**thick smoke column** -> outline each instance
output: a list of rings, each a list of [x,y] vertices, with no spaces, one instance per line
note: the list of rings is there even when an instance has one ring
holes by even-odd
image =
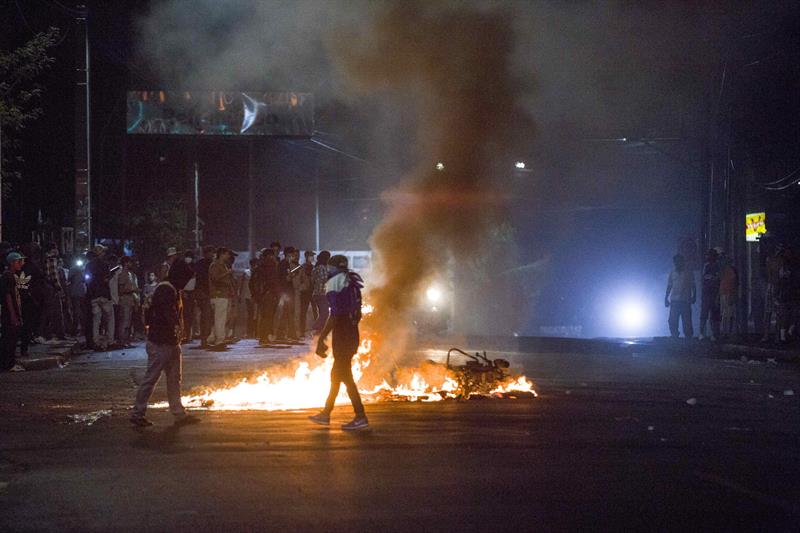
[[[375,311],[365,326],[378,333],[379,342],[400,354],[407,335],[403,327],[420,294],[423,284],[446,269],[449,258],[463,259],[482,252],[491,229],[504,220],[507,211],[506,198],[494,177],[503,175],[500,159],[507,155],[525,115],[517,105],[518,85],[511,74],[510,59],[513,47],[511,18],[509,12],[471,9],[462,4],[436,4],[400,1],[379,16],[367,38],[344,38],[336,51],[347,78],[362,90],[371,93],[389,90],[413,95],[417,120],[418,166],[405,183],[392,192],[384,195],[390,206],[388,214],[374,232],[371,242],[380,272],[380,285],[369,292]],[[445,165],[442,171],[435,167],[439,160]]]

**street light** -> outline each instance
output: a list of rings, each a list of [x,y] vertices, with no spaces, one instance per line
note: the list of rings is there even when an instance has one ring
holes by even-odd
[[[521,170],[526,168],[526,166],[525,162],[521,161],[517,161],[515,164],[515,166],[516,168]]]
[[[441,171],[443,171],[445,167],[444,168],[444,164],[440,161],[441,162],[437,162],[435,166],[436,170]]]

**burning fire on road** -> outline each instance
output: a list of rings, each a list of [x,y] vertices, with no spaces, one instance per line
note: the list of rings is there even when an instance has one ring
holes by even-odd
[[[373,388],[362,388],[360,391],[365,402],[390,401],[407,401],[434,402],[483,398],[533,398],[537,396],[532,382],[524,376],[513,378],[505,372],[509,364],[502,360],[491,360],[480,354],[471,355],[456,348],[449,351],[447,365],[429,362],[412,369],[397,369],[391,385],[388,378]],[[234,385],[184,396],[183,402],[186,408],[212,410],[289,410],[317,408],[324,404],[329,386],[332,358],[322,359],[309,355],[286,370],[273,373],[265,371],[253,379],[245,379]],[[372,360],[372,340],[368,338],[363,340],[353,361],[353,373],[356,383],[360,383]],[[450,355],[455,352],[468,360],[462,365],[450,364]],[[350,402],[343,388],[337,400],[337,404]]]

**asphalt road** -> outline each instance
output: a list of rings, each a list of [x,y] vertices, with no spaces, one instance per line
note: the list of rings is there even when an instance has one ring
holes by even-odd
[[[367,405],[372,430],[351,434],[308,424],[306,412],[200,412],[201,423],[178,428],[164,411],[150,412],[156,427],[134,431],[127,421],[136,376],[143,370],[144,354],[141,349],[80,357],[65,368],[0,376],[0,531],[275,531],[398,531],[729,530],[796,531],[800,522],[800,384],[797,365],[658,354],[503,353],[516,367],[534,380],[540,397],[534,400],[490,400],[428,404],[388,403]],[[219,383],[250,374],[301,353],[297,350],[262,350],[243,343],[231,353],[217,354],[186,350],[185,386]],[[92,425],[70,417],[109,409]],[[333,422],[345,422],[351,415],[348,407],[338,407]],[[422,351],[422,357],[441,357],[442,351]],[[154,400],[165,398],[161,383]]]

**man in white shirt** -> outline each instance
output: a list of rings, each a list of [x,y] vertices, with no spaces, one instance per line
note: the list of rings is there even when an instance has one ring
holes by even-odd
[[[682,321],[684,336],[688,339],[693,338],[692,313],[692,306],[696,300],[696,287],[693,273],[686,268],[685,259],[680,253],[673,257],[674,269],[670,274],[665,296],[665,306],[670,308],[670,312],[668,322],[671,335],[674,339],[679,337],[679,321]]]

